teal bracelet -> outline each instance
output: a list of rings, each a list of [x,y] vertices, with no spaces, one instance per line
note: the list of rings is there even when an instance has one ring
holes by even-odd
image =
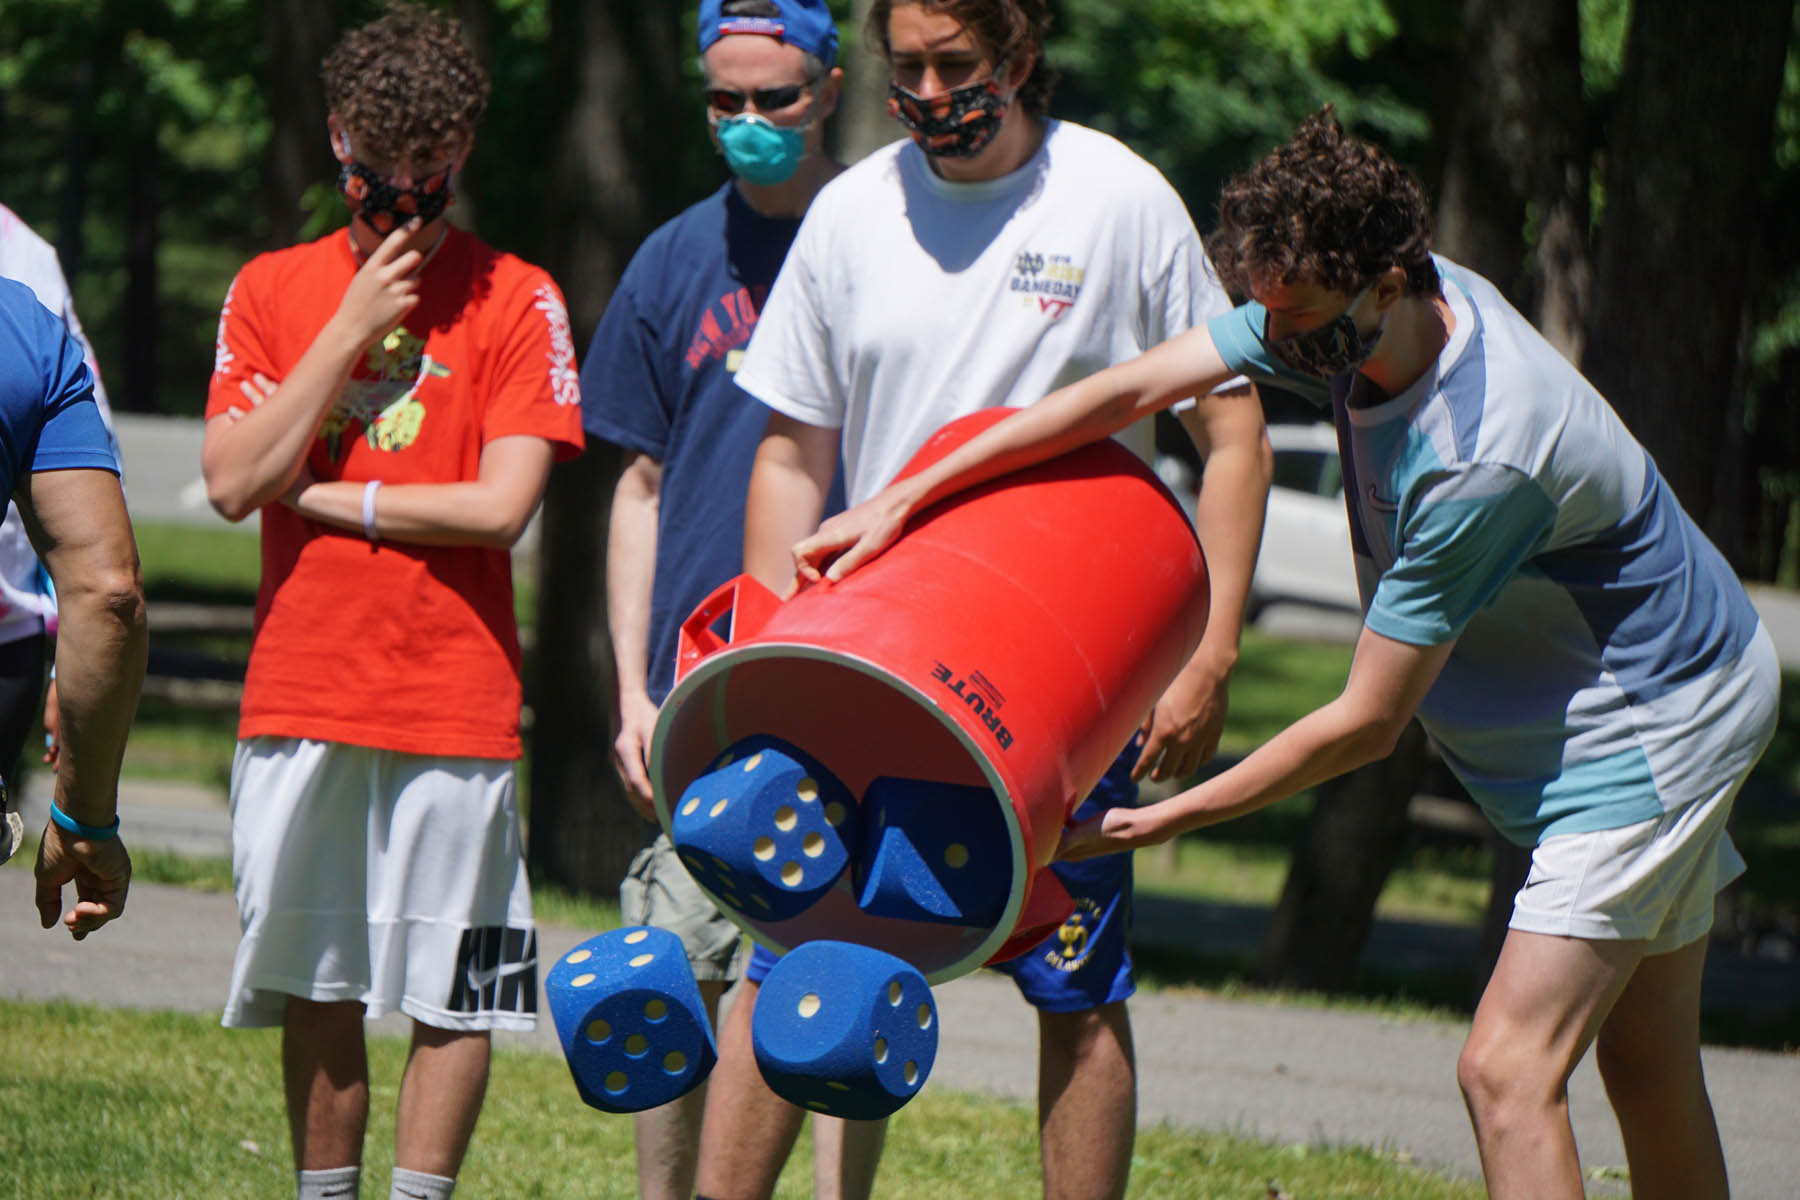
[[[117,837],[120,821],[116,815],[109,824],[102,826],[93,826],[82,823],[63,812],[52,799],[50,807],[51,818],[58,827],[81,838],[92,841],[108,840]]]

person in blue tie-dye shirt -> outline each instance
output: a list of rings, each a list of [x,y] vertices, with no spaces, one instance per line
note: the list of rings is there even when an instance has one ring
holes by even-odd
[[[841,577],[896,537],[908,516],[944,495],[1095,438],[1241,371],[1329,402],[1339,434],[1365,623],[1342,696],[1290,726],[1232,769],[1157,805],[1112,810],[1065,833],[1062,857],[1077,858],[1150,844],[1257,809],[1384,755],[1414,715],[1503,835],[1532,849],[1532,866],[1457,1068],[1493,1196],[1580,1197],[1583,1181],[1567,1110],[1566,1081],[1591,1044],[1618,1118],[1634,1183],[1675,1197],[1725,1196],[1726,1168],[1700,1065],[1698,999],[1715,894],[1744,869],[1725,827],[1736,791],[1773,736],[1780,684],[1775,651],[1742,587],[1605,400],[1479,275],[1432,253],[1422,188],[1382,151],[1346,136],[1328,108],[1224,191],[1211,254],[1227,285],[1254,300],[1129,362],[1070,385],[831,523],[794,550],[801,574]]]

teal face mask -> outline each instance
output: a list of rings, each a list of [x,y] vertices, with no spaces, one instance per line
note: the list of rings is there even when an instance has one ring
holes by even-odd
[[[740,178],[754,185],[767,186],[784,182],[794,175],[805,152],[803,129],[779,126],[756,113],[741,113],[718,121],[715,128],[721,151],[731,171]]]

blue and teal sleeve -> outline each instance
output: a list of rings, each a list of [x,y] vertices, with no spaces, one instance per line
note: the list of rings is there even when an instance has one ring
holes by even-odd
[[[1479,465],[1443,475],[1418,488],[1402,503],[1399,556],[1378,582],[1364,621],[1369,630],[1412,645],[1437,645],[1457,638],[1472,618],[1547,544],[1555,525],[1556,507],[1539,483],[1511,468]]]

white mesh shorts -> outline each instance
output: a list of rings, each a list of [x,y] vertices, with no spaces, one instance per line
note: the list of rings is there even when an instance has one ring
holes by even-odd
[[[1715,895],[1746,869],[1725,827],[1741,779],[1733,779],[1711,795],[1647,821],[1613,829],[1548,837],[1534,849],[1528,878],[1515,898],[1511,929],[1592,940],[1645,940],[1647,956],[1672,952],[1707,934],[1713,925]]]
[[[280,1025],[288,995],[323,1001],[361,1001],[372,1018],[398,1010],[431,1027],[461,1030],[529,1030],[535,1026],[538,997],[535,934],[521,847],[513,764],[502,760],[421,756],[330,742],[260,736],[237,744],[231,782],[235,886],[243,931],[222,1024],[245,1027]]]

